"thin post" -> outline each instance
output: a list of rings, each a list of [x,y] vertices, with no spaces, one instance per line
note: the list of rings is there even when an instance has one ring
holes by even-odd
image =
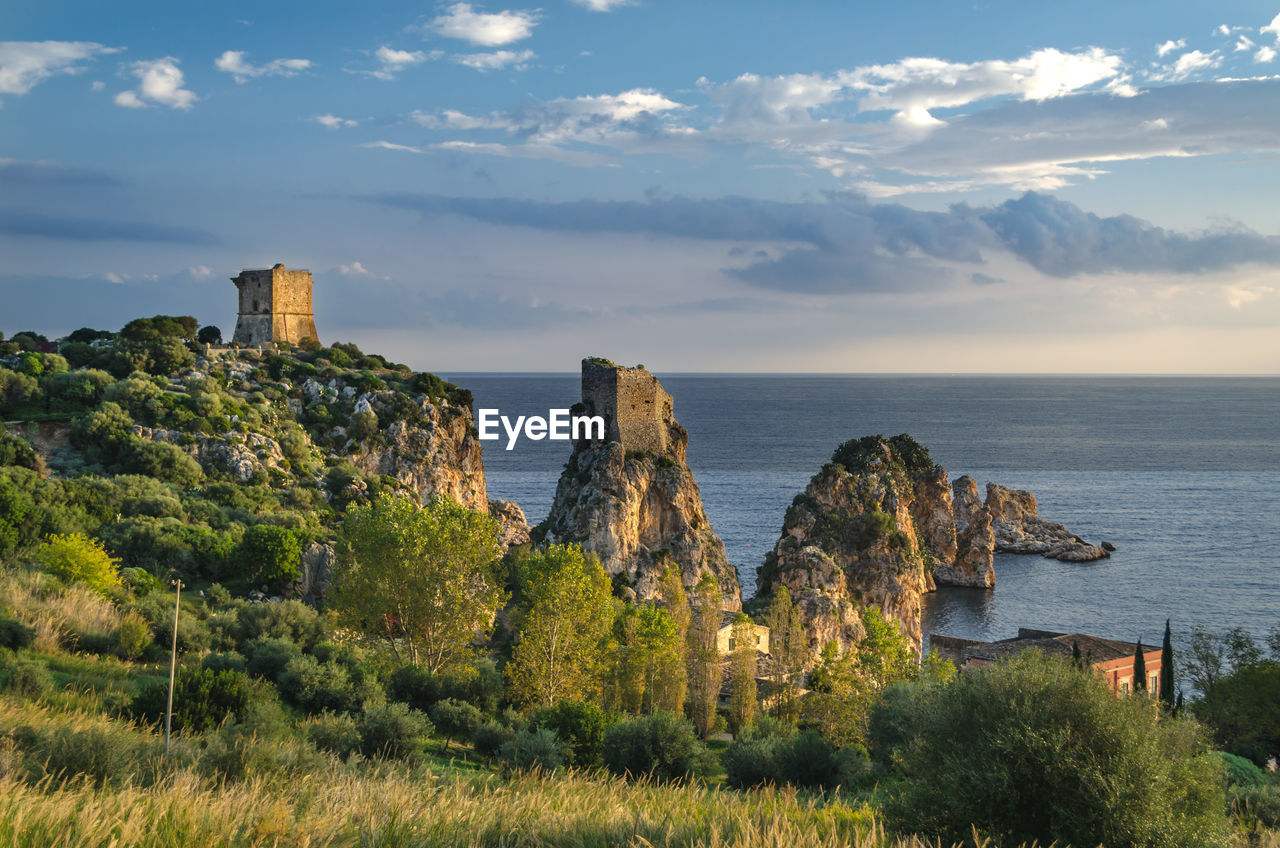
[[[169,683],[164,736],[165,752],[169,753],[170,745],[171,725],[176,672],[176,655],[181,581],[177,580],[175,587],[175,607],[173,629]]]

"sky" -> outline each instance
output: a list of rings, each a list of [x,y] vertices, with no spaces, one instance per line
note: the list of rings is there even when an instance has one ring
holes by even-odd
[[[604,356],[663,372],[1280,373],[1280,3],[1034,3],[544,0],[540,3],[224,2],[11,2],[0,24],[0,330],[62,334],[82,326],[116,329],[137,315],[191,314],[232,334],[237,271],[280,263],[313,271],[316,321],[323,342],[343,340],[430,371],[575,371],[582,356]]]

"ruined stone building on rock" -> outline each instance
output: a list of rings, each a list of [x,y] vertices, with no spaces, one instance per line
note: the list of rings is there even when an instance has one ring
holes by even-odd
[[[308,339],[319,341],[312,306],[312,274],[306,270],[289,270],[281,262],[269,270],[244,270],[232,280],[239,292],[239,307],[236,327],[232,341],[244,345],[263,345],[281,341],[297,344]]]

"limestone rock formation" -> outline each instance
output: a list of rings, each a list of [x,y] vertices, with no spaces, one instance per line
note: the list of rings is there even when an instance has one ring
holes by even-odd
[[[967,475],[956,479],[952,486],[952,501],[956,550],[952,563],[940,563],[934,573],[936,583],[941,584],[980,588],[992,588],[995,583],[994,558],[995,537],[989,512],[979,496],[977,482]]]
[[[133,425],[132,432],[138,437],[159,442],[166,442],[178,446],[203,466],[228,472],[243,484],[272,469],[279,468],[284,457],[279,445],[274,439],[259,433],[230,432],[219,435],[192,434],[181,431]]]
[[[686,586],[692,588],[705,573],[716,576],[728,610],[741,608],[741,594],[736,572],[705,514],[698,487],[686,463],[687,432],[675,421],[673,401],[654,376],[641,367],[625,368],[599,360],[582,361],[582,404],[574,407],[574,414],[601,415],[606,423],[604,440],[578,440],[560,478],[550,515],[539,530],[547,543],[578,543],[599,557],[606,570],[643,600],[657,597],[660,577],[671,564],[678,567]]]
[[[311,542],[302,554],[300,565],[301,575],[299,579],[290,589],[290,594],[310,603],[315,603],[323,598],[332,580],[336,557],[334,545],[330,543]]]
[[[520,506],[513,501],[505,500],[489,500],[488,505],[489,515],[497,521],[501,529],[499,540],[501,547],[505,551],[511,547],[529,544],[531,539],[530,531],[525,514]]]
[[[1029,491],[1012,489],[993,483],[987,483],[986,508],[991,517],[997,551],[1023,554],[1034,553],[1068,562],[1088,562],[1109,557],[1114,547],[1105,542],[1096,546],[1088,543],[1062,525],[1039,517],[1037,501]]]
[[[844,443],[787,510],[781,537],[759,572],[759,595],[770,595],[779,586],[786,586],[803,614],[813,653],[835,640],[843,650],[850,648],[862,634],[858,608],[875,604],[919,648],[921,644],[921,607],[923,595],[935,588],[933,573],[938,563],[953,565],[957,547],[949,487],[945,472],[930,460],[926,450],[905,434],[891,439],[875,436]]]
[[[396,420],[380,432],[380,438],[363,440],[349,444],[353,465],[365,474],[393,476],[402,486],[415,492],[425,501],[434,495],[447,495],[470,509],[482,512],[489,511],[480,441],[475,436],[470,408],[439,399],[434,403],[421,396],[412,420]],[[391,392],[379,391],[360,396],[375,416],[395,399]]]

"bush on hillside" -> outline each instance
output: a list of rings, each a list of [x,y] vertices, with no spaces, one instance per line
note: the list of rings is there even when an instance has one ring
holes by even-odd
[[[552,731],[545,729],[525,729],[515,734],[514,738],[502,745],[498,753],[500,759],[513,768],[524,770],[554,771],[564,763],[565,755],[565,745]]]
[[[174,684],[172,727],[173,732],[207,732],[217,727],[230,717],[241,718],[245,716],[254,700],[275,698],[271,691],[255,683],[242,673],[228,670],[216,671],[210,669],[182,667],[178,671]],[[134,698],[128,712],[136,719],[156,724],[164,721],[168,698],[168,681],[164,680],[145,685]]]
[[[1004,845],[1038,840],[1043,844],[1221,846],[1225,840],[1223,767],[1220,759],[1210,753],[1205,732],[1194,721],[1166,719],[1145,697],[1117,698],[1101,678],[1075,669],[1068,660],[1030,651],[960,675],[948,685],[915,686],[902,741],[891,755],[905,777],[902,790],[889,799],[885,812],[898,826],[947,840],[969,840],[974,829]],[[891,700],[876,710],[895,708]]]
[[[360,742],[360,752],[367,757],[381,757],[397,759],[412,759],[421,753],[424,741],[434,731],[431,723],[426,716],[398,702],[366,709],[357,722],[356,727]]]
[[[706,767],[706,751],[695,735],[692,725],[683,718],[671,713],[656,713],[652,715],[625,719],[609,728],[604,737],[603,761],[606,767],[615,774],[633,777],[650,776],[659,779],[676,780],[691,777]]]
[[[599,765],[603,749],[605,733],[611,723],[609,717],[599,705],[593,702],[565,700],[536,711],[532,719],[532,727],[550,729],[567,746],[568,764],[581,768]]]

